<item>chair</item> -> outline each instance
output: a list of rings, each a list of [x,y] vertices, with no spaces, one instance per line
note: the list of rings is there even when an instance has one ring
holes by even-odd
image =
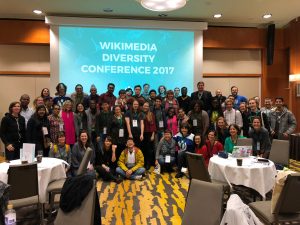
[[[252,146],[252,138],[238,138],[237,142],[237,146]]]
[[[289,224],[300,224],[300,197],[299,193],[300,187],[300,173],[295,173],[288,175],[281,193],[278,199],[277,203],[275,207],[274,214],[271,213],[271,201],[264,201],[254,202],[249,204],[250,207],[259,219],[265,224],[271,224],[269,225],[277,224],[281,224],[289,222]]]
[[[88,194],[83,201],[80,207],[75,209],[69,213],[65,213],[60,209],[59,208],[58,213],[56,218],[54,222],[54,225],[65,225],[69,224],[76,225],[93,225],[94,223],[95,204],[96,196],[96,182],[94,179],[94,183],[92,188]]]
[[[269,158],[272,161],[277,164],[281,164],[287,166],[289,166],[289,142],[290,141],[273,139],[272,145]]]
[[[30,163],[32,164],[10,165],[8,171],[8,184],[10,185],[9,198],[9,204],[12,204],[14,208],[19,208],[32,205],[38,205],[40,212],[40,216],[41,222],[43,219],[43,208],[39,201],[38,175],[37,168],[37,163]]]
[[[47,192],[49,193],[49,198],[50,210],[54,209],[53,208],[54,203],[55,199],[55,195],[60,194],[63,186],[65,182],[65,179],[59,179],[61,180],[56,180],[50,183],[47,188]],[[85,152],[84,156],[80,164],[79,168],[77,172],[77,176],[80,175],[84,174],[87,170],[86,169],[90,160],[92,156],[92,151],[94,151],[90,148],[88,148]],[[51,217],[51,213],[49,213],[49,217]]]
[[[190,189],[187,198],[186,205],[182,222],[182,225],[197,225],[201,224],[210,225],[219,225],[221,220],[222,215],[223,193],[223,189],[222,185],[206,182],[198,180],[193,179],[191,180]]]
[[[188,171],[190,180],[193,179],[201,180],[202,181],[220,184],[223,186],[225,192],[228,194],[230,193],[230,188],[229,184],[224,182],[213,180],[211,180],[210,176],[207,169],[205,165],[205,162],[203,156],[200,154],[198,154],[187,152],[187,159]]]

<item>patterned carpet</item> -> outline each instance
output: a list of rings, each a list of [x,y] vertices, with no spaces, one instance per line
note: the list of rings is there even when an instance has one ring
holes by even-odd
[[[125,180],[120,184],[98,181],[97,185],[97,189],[100,195],[100,201],[102,220],[102,225],[110,225],[114,224],[119,225],[138,225],[142,224],[161,225],[177,225],[181,224],[181,219],[183,215],[185,204],[185,197],[187,193],[188,185],[188,179],[185,177],[181,179],[175,179],[175,173],[170,174],[166,173],[162,175],[157,175],[153,173],[149,173],[146,180],[142,181],[135,181]]]

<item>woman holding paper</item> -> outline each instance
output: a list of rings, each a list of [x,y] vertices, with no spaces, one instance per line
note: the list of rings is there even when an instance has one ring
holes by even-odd
[[[35,144],[35,152],[37,155],[37,152],[41,150],[43,151],[43,155],[47,157],[49,153],[50,141],[50,125],[46,112],[46,108],[44,105],[41,105],[37,106],[36,111],[29,120],[27,125],[26,138],[27,142]]]
[[[94,148],[91,143],[90,139],[88,135],[88,132],[84,130],[83,130],[81,131],[80,131],[78,140],[74,145],[72,148],[71,155],[71,165],[73,174],[76,175],[82,160],[84,156],[85,152],[88,148],[90,148],[94,151],[92,151],[92,156],[87,169],[88,169],[88,171],[94,172],[94,168],[95,154]]]
[[[20,102],[12,102],[9,106],[9,113],[6,113],[1,122],[1,129],[0,133],[3,144],[4,142],[5,148],[5,152],[6,160],[10,160],[19,159],[20,157],[20,149],[25,139],[25,118],[20,115],[21,106],[20,108]]]

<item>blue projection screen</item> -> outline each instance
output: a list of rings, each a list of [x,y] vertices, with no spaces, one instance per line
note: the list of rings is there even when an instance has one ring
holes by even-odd
[[[164,85],[169,89],[186,86],[190,93],[193,89],[194,85],[194,79],[195,41],[194,32],[190,31],[127,29],[111,28],[59,26],[59,80],[67,85],[69,94],[74,90],[75,85],[79,83],[83,85],[85,92],[88,92],[91,84],[95,84],[100,93],[106,91],[107,84],[113,82],[116,86],[116,90],[123,89],[139,84],[149,83],[152,89],[157,90],[159,85]]]

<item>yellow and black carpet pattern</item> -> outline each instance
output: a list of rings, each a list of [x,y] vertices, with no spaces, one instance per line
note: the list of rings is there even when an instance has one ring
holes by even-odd
[[[112,182],[108,182],[98,181],[97,188],[100,198],[100,205],[103,225],[110,225],[114,224],[119,225],[176,225],[180,225],[183,215],[185,204],[185,198],[187,193],[189,181],[186,177],[179,179],[175,178],[175,173],[165,173],[162,175],[158,175],[150,172],[145,180],[141,181],[124,180],[121,184],[116,184]]]

